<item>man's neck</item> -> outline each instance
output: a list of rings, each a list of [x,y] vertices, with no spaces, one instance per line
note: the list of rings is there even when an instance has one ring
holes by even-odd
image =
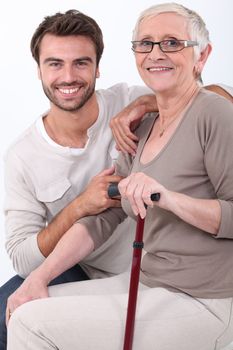
[[[46,117],[45,116],[43,120],[46,131],[50,138],[54,140],[57,144],[68,147],[77,148],[84,148],[88,140],[87,131],[96,121],[98,117],[99,112],[99,108],[96,96],[96,94],[94,94],[91,99],[87,101],[83,107],[78,110],[74,112],[64,111],[54,105],[52,105],[50,110]]]

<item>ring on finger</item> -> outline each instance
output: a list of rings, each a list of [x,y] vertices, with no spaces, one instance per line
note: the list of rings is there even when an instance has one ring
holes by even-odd
[[[10,309],[9,308],[8,314],[9,318],[12,316],[12,313]]]

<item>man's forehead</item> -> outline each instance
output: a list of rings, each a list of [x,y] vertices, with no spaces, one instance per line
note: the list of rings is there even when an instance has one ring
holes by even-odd
[[[82,57],[89,57],[93,59],[96,57],[96,52],[94,44],[88,37],[82,36],[57,36],[49,34],[46,34],[43,38],[40,45],[40,59],[45,60],[51,57],[62,60],[74,60],[79,59]]]

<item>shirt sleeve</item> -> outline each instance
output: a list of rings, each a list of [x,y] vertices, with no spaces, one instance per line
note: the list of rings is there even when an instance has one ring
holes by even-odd
[[[42,203],[37,200],[33,194],[32,187],[23,170],[22,162],[16,154],[11,151],[5,156],[5,202],[4,206],[6,237],[6,249],[13,264],[14,269],[20,276],[24,278],[33,270],[43,262],[45,258],[40,251],[37,242],[37,233],[46,226],[45,217],[46,213],[45,208]]]
[[[144,95],[153,94],[154,96],[154,92],[152,90],[145,86],[139,86],[135,85],[128,88],[129,98],[129,102],[131,102],[137,98]]]
[[[206,107],[205,117],[199,119],[200,133],[201,141],[204,154],[204,160],[208,176],[215,190],[216,197],[219,201],[221,208],[221,219],[219,231],[215,237],[233,239],[233,156],[232,152],[233,148],[233,104],[222,97],[216,96],[214,100],[212,99],[210,105]]]

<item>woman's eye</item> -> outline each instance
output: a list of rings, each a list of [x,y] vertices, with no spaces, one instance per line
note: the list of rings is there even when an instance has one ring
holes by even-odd
[[[143,47],[144,45],[144,47],[147,46],[151,46],[151,42],[149,41],[142,41],[140,45]]]
[[[167,40],[163,43],[166,45],[172,47],[178,47],[179,45],[179,41],[174,39],[170,40]]]

